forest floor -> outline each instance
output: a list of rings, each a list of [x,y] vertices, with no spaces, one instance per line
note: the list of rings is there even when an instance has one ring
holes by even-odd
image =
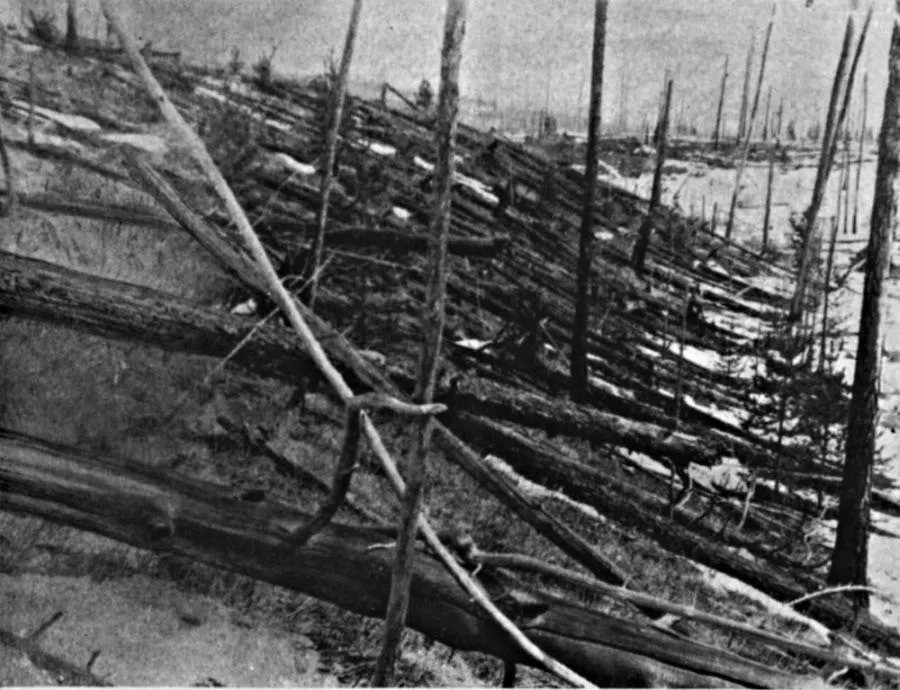
[[[115,685],[186,685],[303,686],[354,685],[366,682],[380,641],[381,623],[302,595],[175,557],[145,552],[93,535],[32,518],[0,512],[0,627],[24,635],[59,611],[64,616],[39,638],[44,649],[82,666],[98,651],[91,671]],[[240,426],[266,425],[272,445],[324,479],[340,447],[341,411],[323,395],[309,391],[302,410],[293,404],[297,387],[218,366],[217,360],[87,335],[54,324],[13,317],[0,320],[0,425],[60,442],[180,471],[243,492],[262,490],[273,498],[309,509],[322,499],[313,486],[287,482],[261,453],[236,439],[217,421],[224,417]],[[137,283],[223,310],[230,295],[230,284],[203,251],[181,233],[27,211],[13,221],[0,220],[0,249],[102,276]],[[628,585],[669,599],[783,631],[792,631],[802,617],[753,588],[663,549],[641,531],[594,513],[591,508],[516,478],[634,578]],[[118,67],[18,40],[11,42],[4,84],[15,93],[22,90],[32,64],[40,93],[59,107],[40,114],[34,133],[40,144],[85,152],[75,122],[64,107],[91,91],[97,112],[115,120],[130,95]],[[553,563],[561,560],[559,554],[434,451],[427,490],[431,518],[441,524],[463,523],[474,530],[485,549],[510,546]],[[3,135],[8,140],[18,192],[131,203],[163,218],[148,195],[100,180],[74,165],[52,163],[28,149],[25,109],[7,92]],[[397,682],[411,686],[470,686],[498,684],[503,669],[498,660],[473,652],[458,653],[415,632],[408,632]],[[734,170],[688,164],[667,178],[668,201],[680,189],[679,206],[726,205]],[[158,161],[188,167],[181,152],[145,104],[129,103],[132,131],[108,132],[136,143]],[[892,572],[894,537],[873,537],[873,584],[885,598],[877,598],[876,612],[893,625],[900,623],[900,583]],[[900,478],[900,436],[892,433],[900,412],[900,357],[888,356],[884,373],[884,454],[895,462],[883,474]],[[809,168],[784,166],[779,182],[772,244],[785,250],[788,215],[806,199]],[[804,662],[699,626],[691,631],[694,639],[744,653],[758,661],[799,673],[820,673]],[[0,685],[53,685],[58,680],[19,653],[0,645]],[[354,496],[372,511],[390,517],[397,505],[370,461],[354,478]],[[737,239],[756,226],[763,166],[757,163],[750,174]],[[860,283],[854,275],[841,295],[841,308],[850,324]],[[887,351],[900,352],[899,306],[889,318]],[[519,686],[553,684],[552,677],[528,669],[519,675]],[[622,613],[627,607],[582,594],[581,598],[603,610]],[[621,181],[623,188],[645,195],[647,174]],[[668,486],[652,477],[634,480],[664,496]],[[900,535],[900,518],[878,517],[877,525]],[[558,441],[558,446],[573,454],[588,445]],[[402,446],[404,431],[385,422]],[[900,286],[892,282],[893,305],[900,303]],[[359,518],[347,509],[338,516],[349,522]],[[847,243],[843,256],[860,247]],[[610,472],[636,474],[633,467]],[[103,163],[115,155],[103,150]]]

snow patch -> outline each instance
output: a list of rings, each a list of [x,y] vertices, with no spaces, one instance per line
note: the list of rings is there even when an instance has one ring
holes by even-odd
[[[101,136],[104,141],[111,143],[130,146],[147,152],[153,154],[157,154],[161,155],[167,152],[168,147],[165,141],[160,137],[152,134],[130,133],[106,133]]]
[[[392,215],[403,221],[407,221],[411,218],[412,214],[410,211],[402,207],[394,206],[392,209]]]
[[[316,168],[309,164],[303,163],[284,153],[281,152],[274,154],[274,159],[278,161],[281,165],[292,173],[303,176],[309,176],[315,174]]]
[[[362,139],[357,143],[377,155],[390,157],[395,155],[397,151],[396,147],[380,142],[373,140]]]
[[[416,155],[413,160],[414,164],[418,167],[425,170],[430,172],[434,170],[434,165],[431,163]]]
[[[226,96],[220,92],[203,86],[197,86],[194,90],[194,94],[215,100],[221,103],[225,103],[228,100]]]
[[[92,132],[102,130],[101,126],[89,118],[77,115],[66,114],[50,109],[39,106],[34,106],[34,113],[39,116],[69,129],[84,132]],[[26,112],[30,110],[30,105],[26,102],[19,100],[13,100],[12,105]]]

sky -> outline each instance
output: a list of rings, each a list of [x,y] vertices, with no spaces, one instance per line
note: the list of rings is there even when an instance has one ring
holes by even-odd
[[[725,114],[735,121],[748,45],[755,35],[757,66],[765,28],[774,5],[768,0],[609,0],[603,118],[609,124],[625,113],[633,128],[646,116],[653,117],[665,69],[672,70],[675,81],[674,110],[700,127],[712,126],[725,56],[731,61]],[[544,108],[574,118],[585,111],[589,86],[594,4],[591,0],[469,0],[461,83],[462,95],[509,109],[519,107]],[[249,63],[276,48],[274,64],[279,73],[301,76],[320,71],[329,54],[339,56],[352,0],[119,0],[135,33],[163,48],[184,51],[186,59],[224,64],[235,46]],[[816,0],[809,9],[804,0],[776,0],[777,11],[765,82],[773,91],[773,110],[783,97],[787,116],[810,123],[823,117],[848,12],[857,18],[857,32],[867,5],[864,0]],[[400,89],[413,89],[424,76],[437,85],[444,0],[365,0],[351,77],[359,84],[389,81]],[[880,116],[893,2],[878,0],[863,65],[870,73],[870,112]],[[64,0],[0,0],[14,16],[20,4],[63,6]],[[88,33],[100,23],[91,19],[97,0],[81,0]]]

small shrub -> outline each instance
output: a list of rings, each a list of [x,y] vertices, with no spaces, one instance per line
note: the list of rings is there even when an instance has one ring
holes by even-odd
[[[252,68],[254,75],[254,81],[257,86],[264,90],[272,86],[273,80],[273,72],[272,63],[277,47],[273,47],[271,51],[268,55],[261,55]]]
[[[52,11],[45,11],[40,14],[36,14],[32,9],[29,13],[31,24],[29,28],[29,32],[33,37],[42,42],[51,44],[56,43],[59,39],[60,31],[56,24],[56,17]]]

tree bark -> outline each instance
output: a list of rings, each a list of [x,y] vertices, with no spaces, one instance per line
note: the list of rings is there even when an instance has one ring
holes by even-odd
[[[467,0],[447,0],[441,60],[441,76],[438,107],[438,120],[435,135],[436,160],[435,173],[435,194],[429,238],[429,271],[421,322],[422,334],[421,349],[414,400],[419,403],[431,403],[434,397],[441,352],[445,319],[446,289],[448,269],[447,249],[450,229],[455,146],[458,121],[459,93],[459,77],[466,24]],[[393,684],[394,668],[408,609],[415,554],[415,545],[433,426],[432,417],[426,417],[416,423],[415,442],[407,461],[406,491],[403,496],[390,593],[385,619],[384,638],[373,676],[373,685],[379,687]]]
[[[715,125],[713,135],[713,149],[719,149],[721,131],[721,122],[724,104],[726,87],[728,75],[728,70],[729,56],[726,55],[724,64],[719,97],[716,114]]]
[[[872,472],[876,451],[875,442],[882,341],[883,336],[882,319],[884,285],[890,265],[890,251],[896,222],[898,201],[895,187],[900,169],[900,0],[897,1],[888,62],[888,80],[880,140],[870,234],[865,265],[865,275],[854,376],[849,411],[845,461],[841,486],[837,534],[828,581],[833,584],[867,584],[868,542]],[[865,592],[852,595],[863,606],[868,606],[868,596]]]
[[[665,95],[662,108],[662,116],[659,129],[656,164],[651,193],[647,214],[640,227],[639,235],[635,244],[631,258],[631,263],[636,273],[643,274],[646,256],[648,250],[656,212],[659,205],[662,191],[662,173],[665,162],[667,146],[670,109],[673,85],[671,78],[666,85]]]
[[[601,131],[601,109],[608,0],[595,0],[595,18],[592,59],[592,74],[588,122],[588,136],[585,166],[584,193],[579,236],[579,250],[576,273],[576,296],[571,345],[570,396],[576,402],[583,401],[587,392],[588,370],[587,345],[590,311],[589,299],[591,266],[593,257],[594,237],[593,217],[597,185],[599,142]]]
[[[301,547],[290,542],[290,527],[308,520],[309,515],[274,502],[251,503],[234,498],[230,490],[122,459],[95,457],[78,450],[0,429],[0,503],[6,511],[36,515],[152,551],[177,554],[298,591],[366,616],[383,616],[389,587],[391,551],[379,547],[388,535],[383,530],[332,523]],[[785,687],[799,680],[723,651],[672,637],[653,628],[579,607],[534,590],[526,589],[499,574],[484,581],[535,643],[601,686],[686,687]],[[409,618],[410,626],[453,648],[480,651],[514,663],[532,663],[498,626],[470,600],[433,556],[424,553],[415,563]]]
[[[326,134],[324,159],[322,163],[322,177],[318,210],[316,217],[316,233],[312,253],[312,264],[309,268],[307,296],[310,307],[314,307],[324,244],[324,237],[327,224],[330,197],[334,181],[334,168],[350,68],[362,4],[362,0],[354,0],[352,8],[336,83],[333,85],[334,91],[330,125]]]

